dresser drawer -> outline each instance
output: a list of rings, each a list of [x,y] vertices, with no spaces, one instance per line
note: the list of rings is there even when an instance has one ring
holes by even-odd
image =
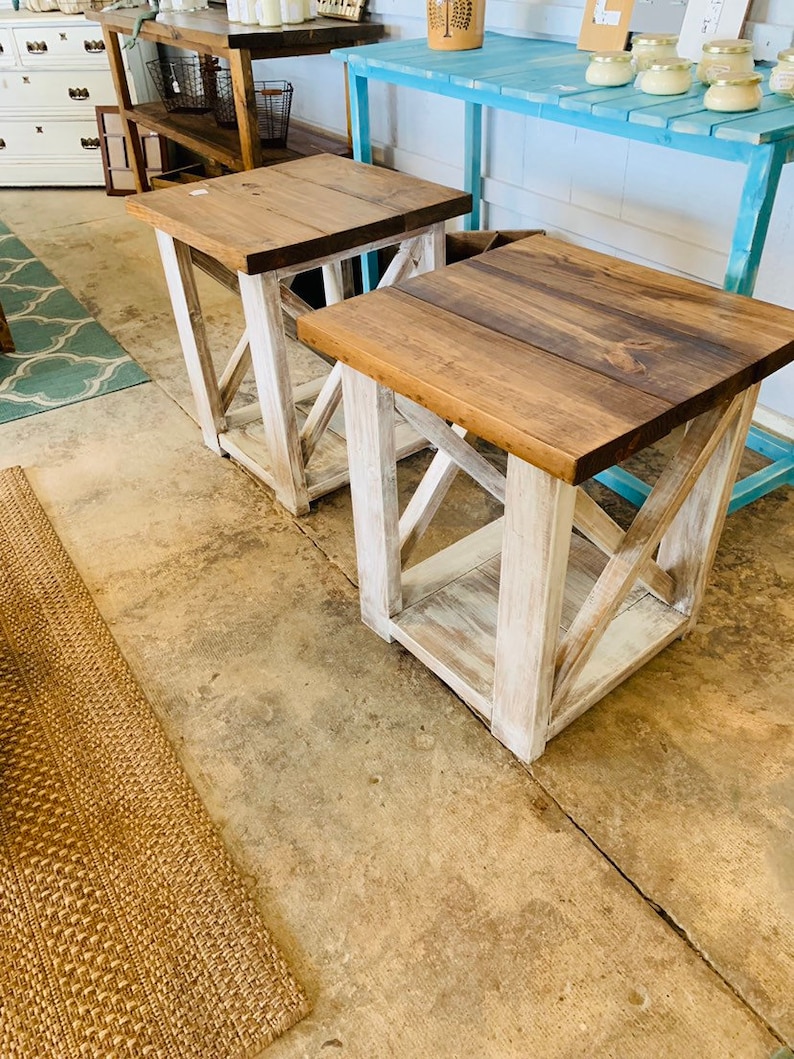
[[[53,167],[57,167],[59,160],[65,158],[88,160],[95,157],[101,166],[101,156],[99,135],[94,113],[90,117],[79,119],[10,120],[0,117],[0,166],[15,159],[43,157],[51,158]]]
[[[31,23],[11,28],[22,65],[28,67],[45,67],[55,64],[84,64],[98,68],[106,67],[108,63],[100,26],[95,23],[88,23],[81,19],[73,24],[49,25],[38,25]]]
[[[0,67],[14,66],[16,62],[11,31],[6,28],[0,28]]]
[[[82,116],[87,113],[93,116],[93,106],[113,104],[116,100],[110,70],[79,70],[31,71],[18,68],[14,70],[0,70],[0,114],[18,114],[30,112],[39,117],[51,114]]]

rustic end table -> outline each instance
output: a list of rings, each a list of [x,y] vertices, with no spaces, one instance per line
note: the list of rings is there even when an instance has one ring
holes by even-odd
[[[489,724],[493,734],[526,763],[541,755],[548,740],[696,622],[761,380],[794,358],[794,312],[546,238],[534,237],[301,318],[297,329],[304,341],[342,361],[362,618],[386,640],[396,640],[423,661]],[[624,531],[581,486],[592,476],[685,425],[689,425],[628,531]],[[460,468],[505,505],[503,517],[411,567],[404,564]],[[438,448],[425,478],[401,514],[398,510],[392,422],[397,411]],[[467,432],[507,451],[507,476],[464,438]]]
[[[294,319],[311,310],[288,286],[295,274],[321,267],[328,304],[352,293],[352,258],[387,246],[398,249],[380,283],[385,285],[444,263],[444,227],[447,220],[464,214],[472,207],[469,194],[333,155],[316,155],[273,166],[127,197],[127,211],[154,227],[204,441],[215,452],[232,456],[273,489],[278,500],[295,515],[308,512],[310,501],[348,483],[346,443],[336,424],[341,397],[341,367],[335,364],[328,375],[293,390],[282,313],[285,309]],[[196,264],[241,295],[246,327],[219,377],[208,343],[195,277]],[[253,367],[258,403],[237,410],[230,407],[249,368]],[[402,423],[396,444],[404,455],[425,443]],[[314,401],[305,415],[297,408]]]

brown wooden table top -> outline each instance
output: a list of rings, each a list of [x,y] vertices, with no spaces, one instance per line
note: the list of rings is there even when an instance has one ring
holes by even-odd
[[[563,480],[576,485],[670,432],[673,428],[754,384],[794,359],[794,311],[724,291],[540,236],[304,316],[297,331],[303,341]]]
[[[290,56],[328,51],[339,45],[352,45],[376,41],[384,35],[385,27],[381,24],[320,17],[300,24],[269,28],[228,22],[225,7],[211,7],[206,10],[163,14],[156,20],[144,20],[139,30],[140,38],[189,49],[195,46],[219,55],[232,50],[249,49],[253,58],[272,57],[278,55]],[[131,36],[141,10],[149,11],[145,4],[138,8],[90,11],[90,18],[112,31]]]
[[[300,263],[410,231],[470,212],[471,195],[381,168],[333,155],[315,155],[268,167],[131,196],[126,199],[127,210],[136,217],[224,263],[229,269],[255,274]]]

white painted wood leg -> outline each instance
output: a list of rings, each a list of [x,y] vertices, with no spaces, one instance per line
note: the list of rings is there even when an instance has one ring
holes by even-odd
[[[348,443],[350,483],[353,510],[362,621],[384,639],[392,641],[390,617],[401,609],[401,572],[399,552],[399,516],[396,477],[396,458],[393,393],[352,368],[343,365],[342,372]]]
[[[198,295],[190,247],[157,229],[156,236],[183,354],[196,407],[196,411],[205,444],[218,454],[223,453],[218,438],[227,429],[217,377],[210,353]]]
[[[743,452],[759,389],[758,385],[747,390],[741,408],[720,442],[660,543],[658,565],[672,575],[675,586],[673,606],[691,618],[684,632],[689,631],[697,621]]]
[[[508,463],[503,545],[498,607],[492,720],[492,733],[522,761],[529,763],[541,755],[547,742],[554,680],[554,671],[577,489],[510,454]]]
[[[299,515],[309,512],[309,502],[287,357],[287,351],[282,321],[279,282],[274,273],[250,276],[240,272],[238,276],[257,390],[262,413],[264,433],[270,461],[276,497],[292,513]]]
[[[354,291],[352,268],[352,262],[348,260],[336,260],[322,265],[322,271],[326,305],[336,304],[352,296]]]
[[[422,237],[422,257],[417,271],[421,273],[434,270],[444,266],[446,259],[446,239],[444,222],[433,225]]]

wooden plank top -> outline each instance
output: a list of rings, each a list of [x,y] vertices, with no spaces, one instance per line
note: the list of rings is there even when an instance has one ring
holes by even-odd
[[[378,40],[386,31],[382,24],[329,18],[318,18],[299,24],[268,28],[228,22],[224,7],[211,7],[199,11],[162,14],[155,20],[146,20],[141,24],[139,38],[189,49],[195,47],[218,54],[233,50],[250,49],[255,57],[289,56],[329,51],[336,46]],[[141,8],[120,8],[112,10],[91,11],[90,18],[109,30],[131,36]]]
[[[567,482],[578,484],[667,434],[672,429],[754,384],[794,359],[794,311],[724,291],[541,236],[528,239],[385,289],[309,314],[299,320],[298,337],[315,348],[338,359],[448,419]]]
[[[332,253],[341,252],[470,212],[471,195],[389,170],[328,154],[320,154],[250,171],[131,196],[126,198],[126,208],[132,215],[215,258],[232,270],[254,274],[298,264]]]
[[[411,86],[427,91],[472,100],[483,105],[539,113],[546,119],[598,127],[626,138],[649,139],[649,127],[682,136],[677,146],[685,147],[689,137],[705,138],[712,144],[714,152],[730,150],[724,141],[751,146],[781,140],[794,140],[794,101],[770,93],[768,85],[769,67],[757,67],[763,78],[764,99],[758,112],[722,114],[704,109],[705,86],[696,80],[689,92],[680,96],[650,96],[634,89],[633,85],[596,89],[584,80],[590,55],[571,44],[503,35],[486,31],[482,48],[463,52],[430,50],[426,38],[391,40],[358,47],[339,47],[332,54],[346,62],[357,75]],[[701,149],[694,140],[691,149]]]

